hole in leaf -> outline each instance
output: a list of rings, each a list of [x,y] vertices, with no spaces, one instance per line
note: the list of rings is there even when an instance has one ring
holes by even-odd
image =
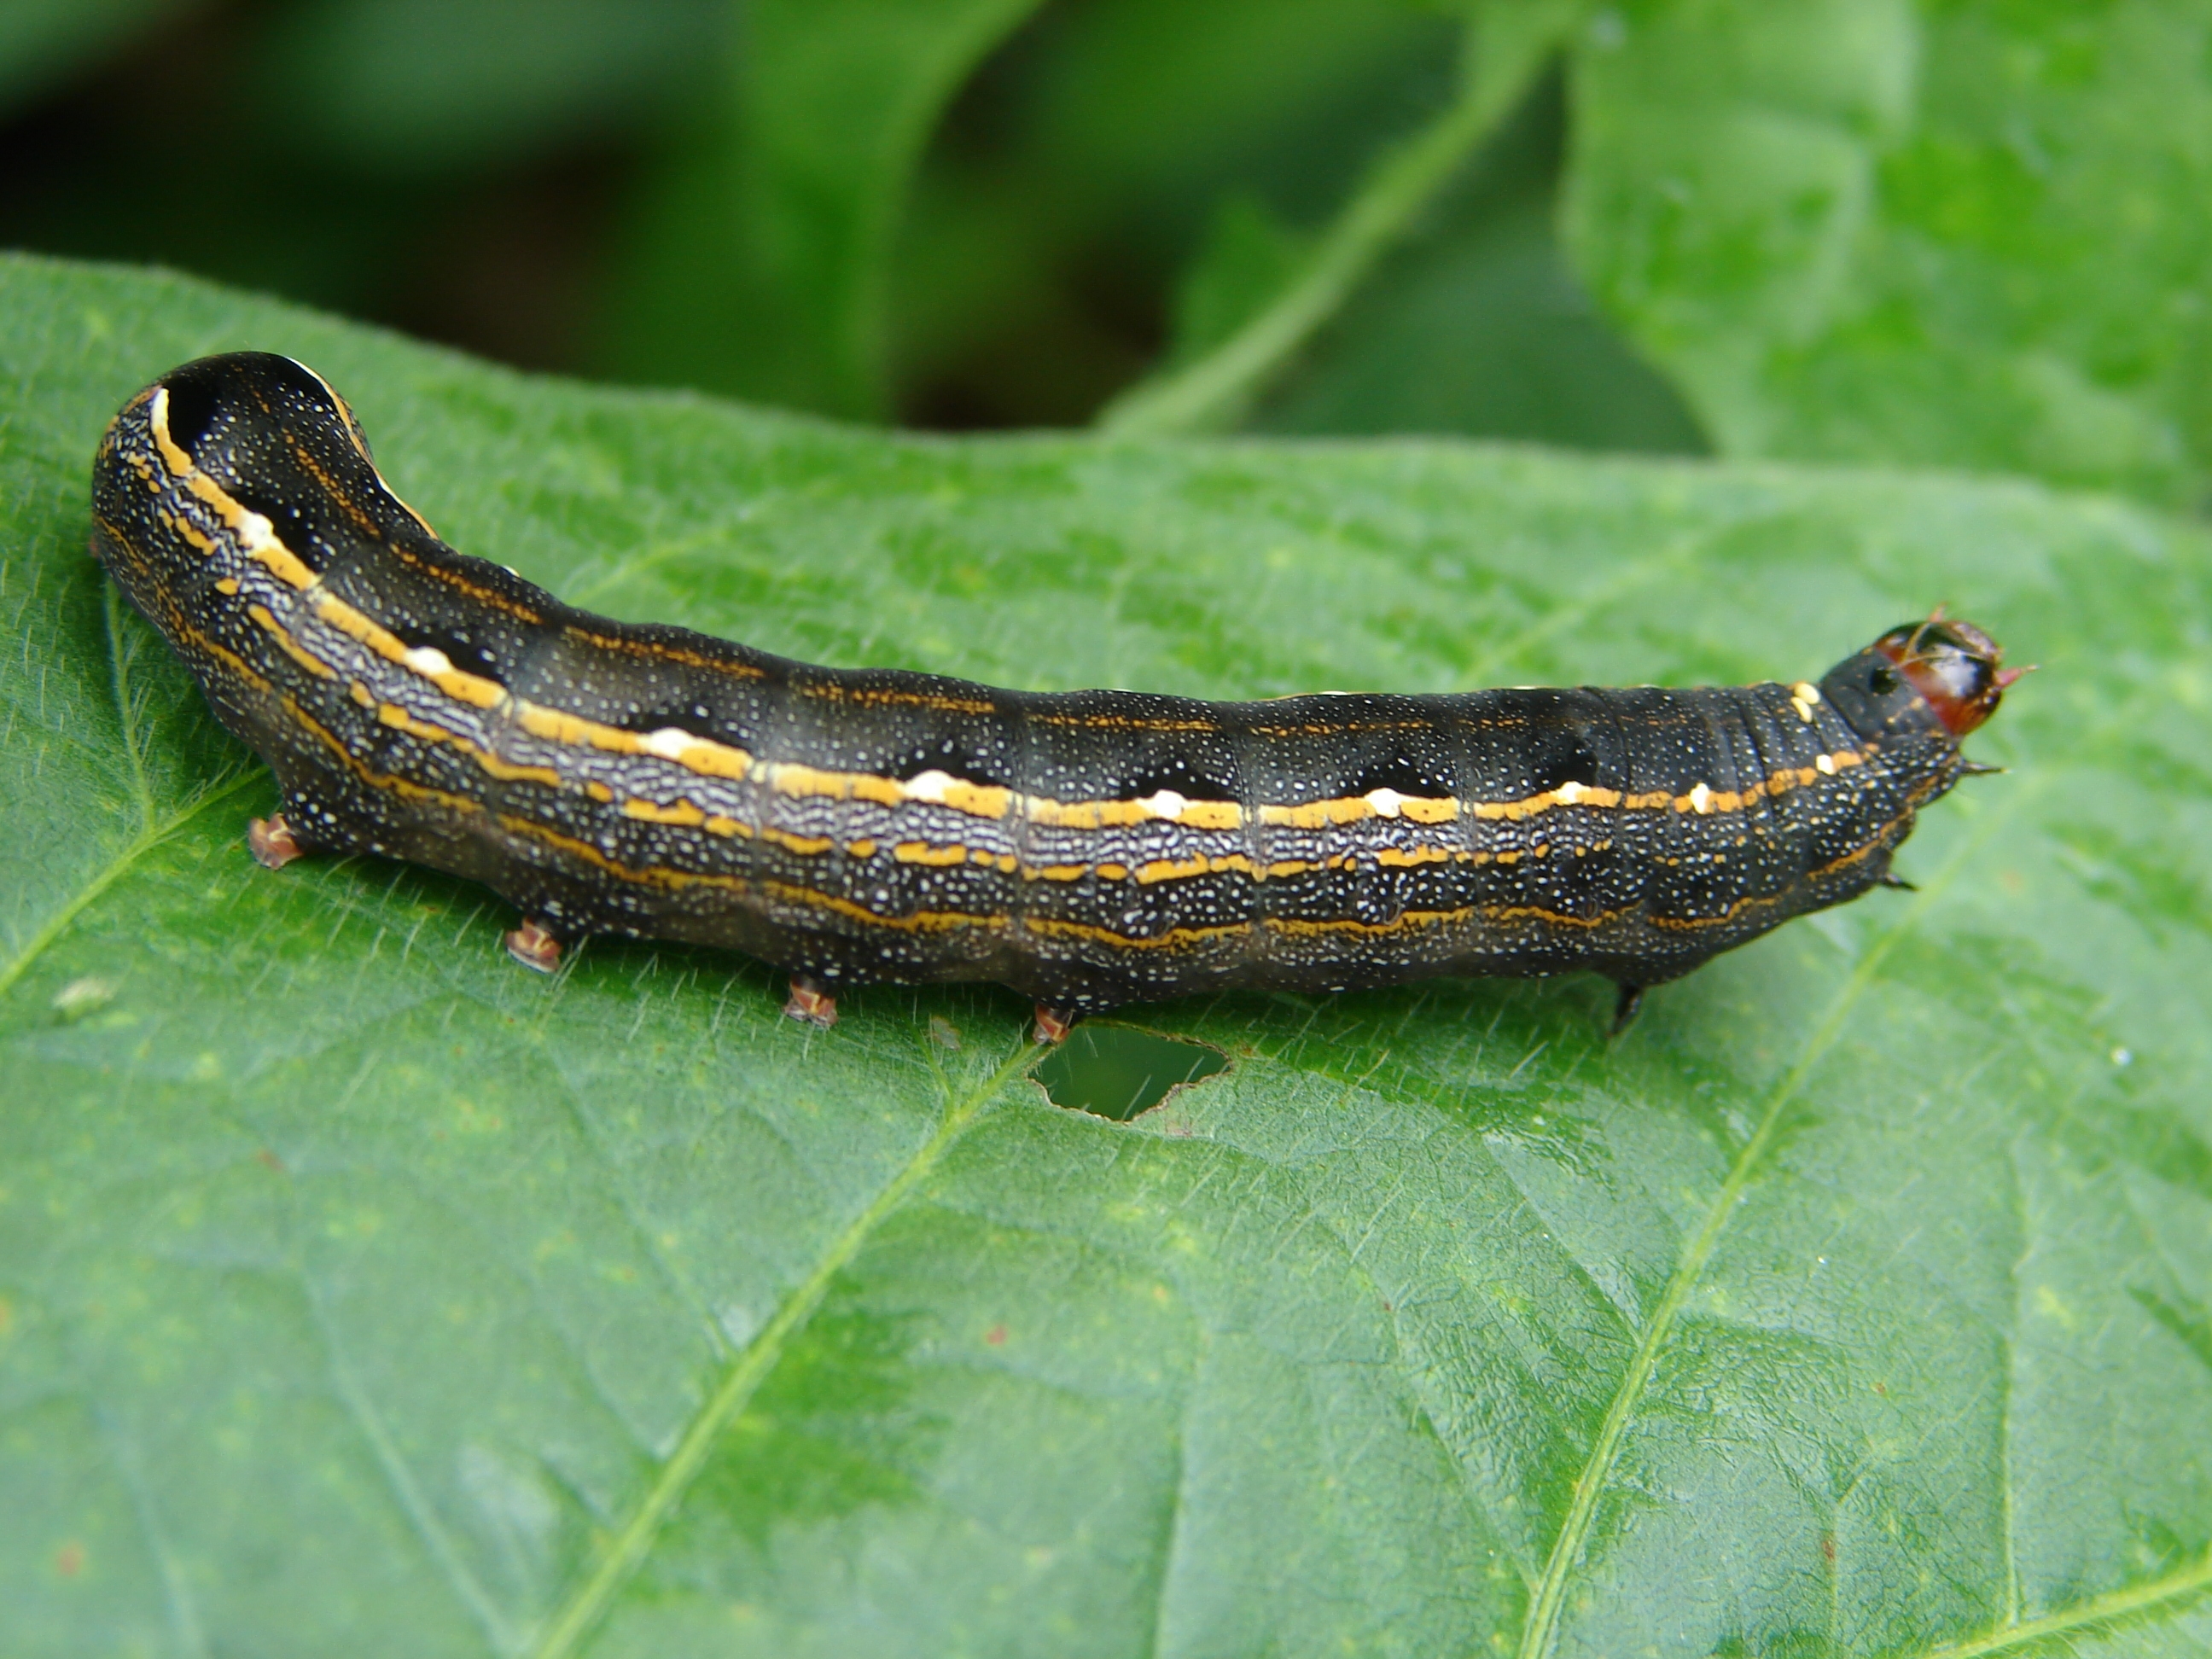
[[[1059,1047],[1038,1063],[1031,1073],[1056,1105],[1124,1122],[1159,1103],[1173,1089],[1227,1070],[1228,1057],[1210,1046],[1161,1036],[1121,1025],[1079,1024]]]

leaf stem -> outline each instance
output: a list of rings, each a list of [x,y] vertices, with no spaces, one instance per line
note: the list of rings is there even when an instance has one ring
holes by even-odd
[[[1101,434],[1118,438],[1146,438],[1230,428],[1238,422],[1322,325],[1334,315],[1449,180],[1520,100],[1580,7],[1546,5],[1535,27],[1489,27],[1480,19],[1496,9],[1478,7],[1479,19],[1468,24],[1467,50],[1471,64],[1457,99],[1424,131],[1383,157],[1281,292],[1226,340],[1183,368],[1143,381],[1108,404],[1095,424]]]
[[[836,1236],[815,1267],[749,1346],[739,1353],[689,1425],[649,1491],[595,1568],[562,1607],[534,1650],[535,1659],[570,1659],[599,1621],[615,1596],[642,1564],[663,1527],[700,1472],[720,1433],[740,1414],[781,1358],[786,1344],[801,1330],[826,1296],[832,1283],[881,1223],[933,1170],[1008,1081],[1036,1057],[1039,1045],[1030,1043],[1020,1048],[964,1097],[951,1104],[930,1137],[869,1205]]]

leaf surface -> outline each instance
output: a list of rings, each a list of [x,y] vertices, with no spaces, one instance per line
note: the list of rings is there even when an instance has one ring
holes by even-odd
[[[714,1654],[1924,1653],[1940,1650],[2194,1652],[2211,1644],[2212,1112],[2212,753],[2205,538],[2142,511],[2024,484],[1782,466],[1587,459],[1464,445],[896,439],[705,402],[531,380],[284,307],[169,277],[15,259],[0,270],[0,785],[10,805],[0,966],[0,1594],[12,1653]],[[1920,886],[1797,923],[1656,994],[1626,1040],[1601,1041],[1607,988],[1579,979],[1164,1006],[1139,1023],[1220,1048],[1232,1065],[1128,1124],[1053,1108],[1024,1076],[1025,1007],[994,989],[860,993],[826,1036],[782,1020],[771,975],[722,954],[592,944],[550,982],[505,960],[500,906],[461,884],[373,861],[255,867],[240,833],[274,792],[84,555],[88,458],[112,409],[178,360],[248,344],[300,355],[348,393],[395,485],[453,541],[611,614],[681,621],[816,659],[927,667],[1041,688],[1111,683],[1200,694],[1801,676],[1941,597],[2043,666],[1973,749],[2012,768],[1930,810],[1902,861]]]
[[[2041,0],[1828,0],[1779,8],[1747,1],[1645,0],[1592,11],[1571,60],[1576,133],[1565,218],[1583,276],[1641,346],[1679,383],[1723,453],[1952,465],[2125,489],[2169,504],[2200,500],[2212,454],[2212,407],[2203,394],[2212,326],[2201,297],[2212,240],[2201,205],[2212,182],[2212,18],[2189,0],[2130,0],[2087,8]]]

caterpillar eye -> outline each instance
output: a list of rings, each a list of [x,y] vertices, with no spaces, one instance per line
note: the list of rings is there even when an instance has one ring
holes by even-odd
[[[1897,674],[1890,669],[1877,667],[1870,672],[1869,678],[1869,690],[1877,696],[1886,696],[1895,691],[1900,683]]]

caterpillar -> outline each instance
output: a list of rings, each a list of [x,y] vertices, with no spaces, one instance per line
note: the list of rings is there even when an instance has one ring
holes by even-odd
[[[1617,985],[1616,1030],[1644,994],[1789,919],[1898,882],[1888,866],[1920,809],[1978,767],[1960,751],[2018,673],[1980,629],[1942,616],[1894,628],[1815,681],[1725,688],[1514,689],[1451,695],[1327,694],[1228,704],[1115,690],[1033,695],[912,672],[817,667],[675,627],[623,623],[573,609],[501,566],[453,551],[383,482],[350,408],[316,373],[287,357],[246,351],[187,362],[131,398],[100,441],[93,475],[93,553],[197,678],[218,719],[273,769],[282,811],[250,826],[252,853],[272,870],[307,852],[392,856],[483,884],[520,909],[505,946],[526,966],[551,972],[565,944],[597,933],[736,948],[791,975],[790,1015],[827,1028],[844,988],[882,982],[999,981],[1034,1000],[1038,1040],[1057,1041],[1076,1019],[1132,1003],[1235,986],[1336,992],[1434,975],[1601,974]]]

